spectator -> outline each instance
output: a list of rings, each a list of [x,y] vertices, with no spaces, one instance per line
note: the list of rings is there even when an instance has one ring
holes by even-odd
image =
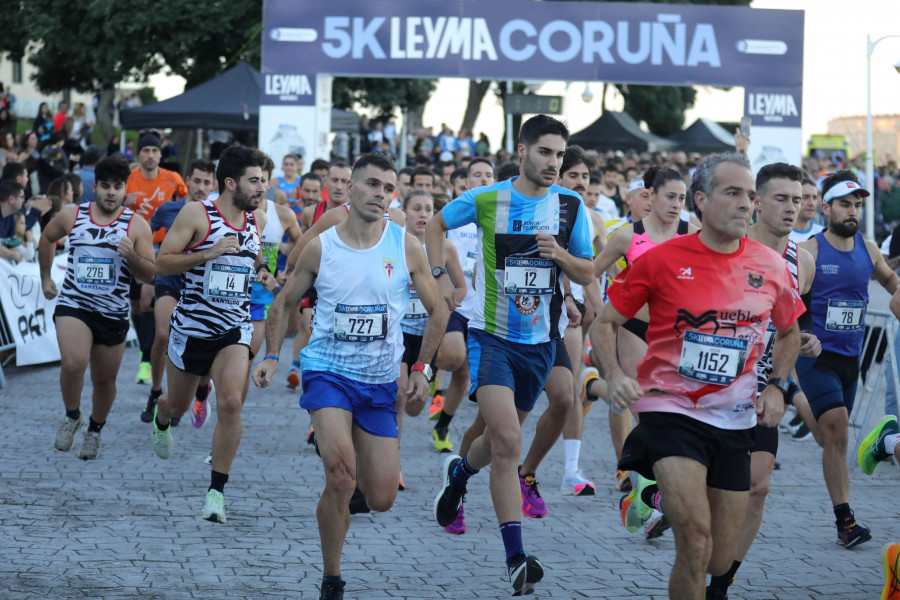
[[[71,183],[63,176],[52,181],[47,188],[47,195],[61,198],[63,206],[66,206],[73,203],[74,199],[74,193]]]
[[[487,156],[491,153],[490,150],[490,143],[488,138],[485,133],[481,133],[478,142],[476,143],[475,152],[477,156]]]
[[[49,107],[46,102],[42,102],[33,123],[32,130],[38,135],[40,140],[45,140],[49,138],[50,131],[52,130],[52,118]]]
[[[64,100],[59,103],[57,112],[53,118],[53,130],[58,132],[62,130],[64,122],[68,115],[69,109],[69,104]]]
[[[9,246],[14,243],[6,243],[7,238],[14,238],[16,230],[16,214],[20,213],[25,199],[24,187],[16,181],[5,180],[0,183],[0,240],[4,240],[0,247],[0,258],[6,258],[16,263],[20,262],[21,256]]]
[[[95,195],[93,189],[95,179],[94,168],[101,158],[105,157],[107,153],[104,149],[98,146],[90,145],[82,156],[82,167],[78,172],[83,188],[83,193],[81,197],[81,203],[89,203],[95,201]]]
[[[14,214],[15,222],[15,236],[10,239],[15,240],[15,245],[11,248],[18,253],[22,262],[33,262],[35,257],[35,241],[32,232],[26,228],[26,218],[23,213],[18,212]]]
[[[881,189],[880,196],[883,216],[886,224],[890,224],[900,219],[900,187],[896,187],[896,180],[892,177],[887,175],[881,178]]]
[[[5,133],[11,133],[15,134],[16,130],[16,120],[12,117],[8,108],[4,107],[0,109],[0,134]]]
[[[467,127],[462,127],[460,130],[459,135],[457,139],[456,150],[459,154],[466,156],[474,156],[476,145]]]
[[[41,191],[46,191],[51,181],[60,177],[69,170],[69,159],[63,149],[65,141],[64,133],[60,131],[53,131],[50,136],[50,142],[44,149],[38,162],[38,175]]]
[[[73,110],[73,127],[69,138],[73,139],[83,147],[90,142],[90,135],[94,124],[88,120],[86,107],[84,103],[77,102]]]
[[[72,203],[77,204],[81,204],[84,192],[83,182],[78,174],[72,172],[64,175],[63,179],[67,181],[70,185],[72,196]]]
[[[8,160],[15,163],[18,156],[15,151],[14,145],[14,138],[12,133],[0,131],[0,169],[4,166]]]

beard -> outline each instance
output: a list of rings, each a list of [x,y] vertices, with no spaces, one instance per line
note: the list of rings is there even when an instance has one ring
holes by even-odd
[[[119,210],[123,204],[124,198],[118,198],[115,204],[112,208],[108,208],[102,200],[98,198],[96,200],[94,203],[97,209],[101,211],[102,213],[107,215],[112,214]]]
[[[541,177],[542,171],[528,160],[527,156],[522,163],[522,176],[537,187],[549,188],[554,183],[548,183]]]
[[[836,222],[829,222],[829,230],[837,236],[845,238],[850,238],[855,236],[859,229],[859,222],[854,220],[846,220],[840,223]]]
[[[233,198],[234,204],[237,209],[244,211],[252,211],[257,209],[259,205],[259,199],[256,199],[245,192],[238,184],[234,193]]]

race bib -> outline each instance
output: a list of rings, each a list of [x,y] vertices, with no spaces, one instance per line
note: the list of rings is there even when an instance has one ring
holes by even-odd
[[[418,296],[417,292],[414,289],[410,291],[409,302],[404,319],[424,319],[428,317],[427,311],[425,310],[424,306]]]
[[[101,257],[79,256],[76,265],[76,280],[78,284],[85,284],[93,286],[99,286],[113,288],[116,282],[115,262],[113,258]]]
[[[465,260],[464,271],[464,276],[471,277],[474,273],[477,256],[475,252],[468,252]]]
[[[388,316],[386,304],[372,305],[353,305],[337,304],[334,311],[334,337],[336,341],[362,343],[385,340],[388,329]]]
[[[854,331],[862,329],[866,305],[865,301],[859,300],[829,300],[826,317],[826,330],[835,331]]]
[[[249,286],[252,269],[248,266],[219,263],[213,263],[209,265],[207,285],[205,291],[206,295],[214,299],[249,300]]]
[[[743,339],[702,333],[687,329],[684,334],[678,372],[683,377],[708,384],[726,386],[731,384],[743,371],[748,348],[748,341]]]
[[[514,295],[549,296],[553,294],[556,268],[554,261],[548,259],[532,258],[510,258],[505,259],[504,274],[505,279],[504,287],[506,294]]]

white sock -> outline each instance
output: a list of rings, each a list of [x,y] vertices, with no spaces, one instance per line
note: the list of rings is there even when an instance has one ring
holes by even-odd
[[[889,436],[886,436],[884,440],[885,450],[889,454],[895,454],[897,444],[900,443],[900,434],[894,434]]]
[[[565,470],[566,474],[575,474],[579,469],[578,465],[579,461],[581,442],[579,439],[564,439],[565,463]]]

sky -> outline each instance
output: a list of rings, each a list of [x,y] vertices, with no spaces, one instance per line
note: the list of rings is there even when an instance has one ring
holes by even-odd
[[[900,35],[900,0],[754,0],[753,8],[805,10],[804,73],[804,91],[802,125],[804,141],[814,134],[827,132],[827,121],[837,116],[866,115],[866,35],[870,33],[873,39],[887,35]],[[872,114],[900,114],[900,76],[893,66],[900,61],[900,37],[880,41],[872,56]],[[599,117],[601,84],[595,81],[590,84],[593,100],[587,103],[581,99],[586,82],[547,82],[537,91],[543,95],[565,95],[564,116],[573,132],[582,129]],[[461,123],[467,96],[467,79],[441,79],[436,92],[425,108],[422,121],[438,130],[444,121],[455,131]],[[686,115],[685,127],[701,116],[718,121],[739,121],[743,113],[743,89],[735,88],[728,92],[709,88],[698,88],[697,103]],[[494,94],[487,94],[474,132],[486,132],[494,148],[500,146],[503,127],[502,109]],[[165,99],[183,92],[184,79],[176,77],[156,76],[150,79],[159,99]],[[623,99],[611,95],[606,106],[620,111]]]

